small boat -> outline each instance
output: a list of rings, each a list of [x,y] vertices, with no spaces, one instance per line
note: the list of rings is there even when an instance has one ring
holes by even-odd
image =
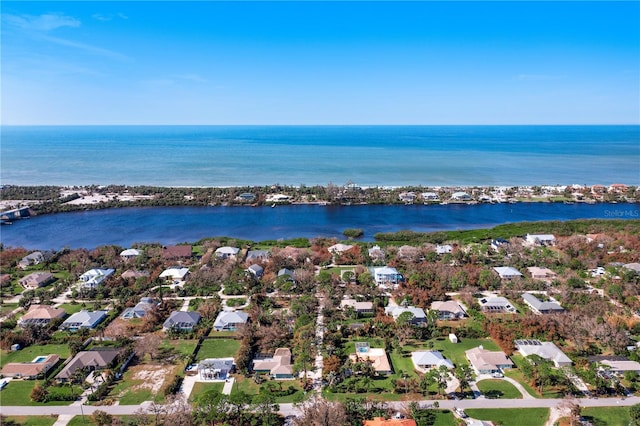
[[[271,206],[271,208],[275,208],[276,206],[276,205],[274,202]]]

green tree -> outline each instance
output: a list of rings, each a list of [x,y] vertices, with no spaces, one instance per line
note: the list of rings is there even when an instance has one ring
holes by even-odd
[[[636,404],[632,406],[631,406],[629,410],[630,416],[630,424],[634,426],[640,426],[640,404]]]

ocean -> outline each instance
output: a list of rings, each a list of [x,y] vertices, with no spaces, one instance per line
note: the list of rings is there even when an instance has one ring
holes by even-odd
[[[640,219],[640,205],[623,203],[613,204],[516,203],[467,205],[459,204],[437,205],[365,205],[351,206],[285,205],[275,207],[138,207],[83,211],[36,216],[16,221],[1,228],[0,241],[7,247],[22,247],[30,249],[93,248],[103,245],[116,245],[127,248],[134,242],[157,242],[162,244],[191,243],[207,237],[225,236],[256,241],[279,239],[329,237],[344,239],[342,232],[348,228],[361,228],[364,232],[363,241],[372,241],[376,232],[392,232],[407,229],[425,232],[445,230],[488,228],[501,224],[525,221],[585,219]]]
[[[102,185],[113,184],[169,186],[191,186],[318,185],[354,183],[361,186],[428,186],[473,185],[490,186],[624,183],[632,185],[640,185],[640,126],[623,126],[1,126],[0,185]]]

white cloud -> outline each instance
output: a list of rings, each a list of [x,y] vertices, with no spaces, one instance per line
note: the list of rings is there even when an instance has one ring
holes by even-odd
[[[47,32],[63,27],[78,27],[82,24],[80,21],[72,17],[57,13],[49,13],[37,16],[29,15],[14,15],[8,14],[4,15],[5,22],[11,26],[30,31]]]

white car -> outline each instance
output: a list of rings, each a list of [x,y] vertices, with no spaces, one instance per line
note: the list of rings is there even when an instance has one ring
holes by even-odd
[[[497,378],[502,378],[505,376],[500,372],[494,372],[493,374],[492,372],[492,377]]]

